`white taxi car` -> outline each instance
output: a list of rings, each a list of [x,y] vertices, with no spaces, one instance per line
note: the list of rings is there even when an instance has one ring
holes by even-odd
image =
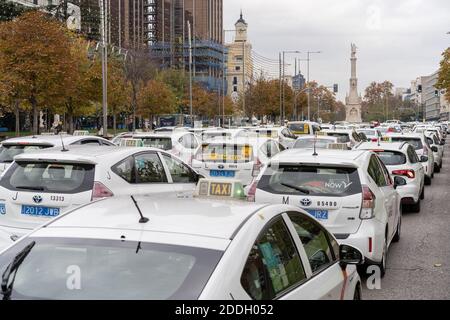
[[[421,202],[425,196],[425,186],[424,188],[425,176],[424,169],[413,146],[405,142],[400,143],[363,143],[354,148],[357,150],[370,150],[376,153],[387,168],[392,176],[399,176],[405,179],[407,185],[399,186],[397,190],[401,197],[403,206],[408,206],[412,212],[420,212]]]
[[[410,144],[414,147],[417,154],[425,170],[425,185],[431,185],[432,181],[434,177],[434,158],[433,151],[426,138],[424,133],[388,133],[383,139],[384,141],[391,142],[406,142]]]
[[[182,160],[190,165],[192,164],[192,160],[198,151],[200,147],[200,141],[195,134],[190,132],[186,131],[175,130],[174,132],[158,133],[154,134],[150,133],[142,133],[133,135],[133,139],[141,139],[143,142],[145,147],[149,147],[164,150],[182,159]]]
[[[98,148],[86,147],[71,147],[69,151],[63,152],[58,149],[49,149],[17,156],[9,169],[5,172],[0,181],[0,208],[4,207],[0,219],[0,228],[12,235],[21,236],[38,225],[72,208],[100,198],[131,194],[184,193],[192,194],[195,189],[199,176],[194,170],[173,155],[161,150],[149,148],[131,148],[109,147]]]
[[[288,122],[287,126],[290,131],[295,135],[298,137],[298,136],[305,135],[313,135],[320,131],[321,131],[321,129],[320,124],[316,122],[306,121],[294,121],[292,122]]]
[[[34,231],[0,253],[0,272],[7,284],[0,292],[5,300],[23,299],[96,300],[164,300],[168,299],[187,300],[238,300],[361,299],[361,282],[355,266],[364,260],[360,251],[348,245],[339,246],[336,240],[322,225],[299,208],[283,205],[250,204],[244,201],[232,201],[138,196],[106,199],[78,208]],[[207,188],[231,191],[230,186],[210,183]]]
[[[253,132],[259,137],[263,137],[276,139],[284,148],[288,149],[292,148],[296,141],[297,137],[293,132],[286,127],[262,127],[258,128],[253,128],[248,131]]]
[[[434,161],[434,169],[436,173],[440,172],[443,164],[444,148],[445,143],[439,139],[436,133],[432,131],[425,131],[425,136],[430,146],[433,153]]]
[[[322,136],[302,136],[298,138],[297,139],[292,147],[295,149],[327,149],[330,145],[344,143],[345,139],[341,138],[342,137]]]
[[[342,143],[347,143],[349,149],[353,148],[356,144],[357,144],[363,141],[363,140],[359,134],[353,129],[337,129],[333,130],[321,130],[320,135],[336,137],[343,139]]]
[[[252,181],[260,172],[261,167],[265,164],[274,156],[284,150],[284,147],[277,141],[273,139],[263,138],[240,138],[235,140],[225,139],[215,139],[203,142],[202,146],[192,163],[192,167],[205,177],[216,178],[232,178],[240,180],[244,186],[249,185]]]
[[[249,201],[254,200],[258,203],[281,203],[299,206],[321,221],[327,229],[331,231],[341,243],[350,244],[360,249],[369,264],[379,265],[383,276],[385,271],[387,253],[391,242],[399,240],[401,229],[401,200],[393,180],[385,166],[375,153],[367,151],[320,150],[315,154],[310,150],[292,149],[275,156],[261,173],[249,189],[248,193]],[[396,177],[397,184],[404,183],[404,179]]]
[[[74,145],[106,146],[113,146],[113,143],[101,137],[82,135],[77,136],[67,135],[41,135],[37,136],[28,136],[8,139],[3,141],[0,145],[0,174],[7,169],[10,164],[12,163],[15,156],[23,153],[32,152],[36,150],[62,146],[63,142],[65,146]]]

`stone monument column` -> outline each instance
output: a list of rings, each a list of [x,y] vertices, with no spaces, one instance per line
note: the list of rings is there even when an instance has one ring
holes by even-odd
[[[350,87],[350,91],[346,98],[346,121],[353,123],[362,123],[361,108],[361,102],[362,100],[358,93],[358,89],[357,87],[358,81],[356,73],[356,64],[357,60],[356,55],[356,50],[357,48],[355,44],[351,44],[351,70]]]

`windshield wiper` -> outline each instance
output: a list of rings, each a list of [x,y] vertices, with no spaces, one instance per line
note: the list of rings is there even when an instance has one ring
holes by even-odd
[[[32,190],[39,191],[43,191],[45,190],[44,187],[30,186],[18,186],[14,187],[17,189]]]
[[[302,193],[308,195],[310,194],[310,190],[306,188],[302,187],[296,186],[289,184],[283,183],[279,183],[283,186],[287,187],[291,189],[293,189]]]
[[[1,287],[1,292],[3,296],[3,300],[9,300],[12,292],[15,279],[17,271],[36,243],[35,240],[28,245],[14,257],[13,261],[9,264],[2,276]],[[10,277],[14,273],[11,283],[9,283]]]

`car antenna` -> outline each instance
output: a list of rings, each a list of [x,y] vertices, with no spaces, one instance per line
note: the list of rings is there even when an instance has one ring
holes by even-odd
[[[314,137],[314,144],[313,142],[314,151],[313,156],[318,156],[316,148],[317,134],[317,132]]]
[[[69,151],[69,150],[65,148],[64,142],[61,133],[60,136],[61,141],[62,145],[62,149],[61,152],[65,152]]]
[[[131,198],[137,209],[141,217],[139,221],[139,223],[146,223],[150,220],[148,218],[144,217],[140,208],[137,202],[134,197],[135,196],[131,196]]]

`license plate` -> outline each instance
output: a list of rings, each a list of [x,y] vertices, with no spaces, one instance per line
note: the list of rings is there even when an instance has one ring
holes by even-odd
[[[226,177],[230,178],[235,177],[235,171],[229,171],[211,170],[210,172],[210,176],[213,177]]]
[[[55,217],[59,215],[60,213],[60,209],[58,208],[41,207],[35,206],[27,206],[23,205],[22,208],[21,212],[23,215],[38,216],[51,217]]]
[[[306,210],[308,213],[314,217],[319,220],[328,220],[328,210]]]
[[[6,213],[6,208],[5,204],[0,204],[0,213],[1,215],[5,215]]]

